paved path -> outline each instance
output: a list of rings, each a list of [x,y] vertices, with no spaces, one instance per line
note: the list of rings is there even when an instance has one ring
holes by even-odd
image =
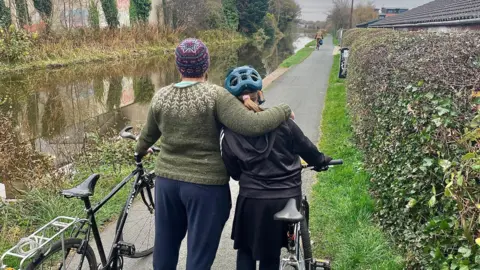
[[[273,82],[268,88],[265,93],[267,101],[266,106],[272,106],[283,102],[289,104],[295,113],[297,124],[301,127],[304,132],[313,142],[317,142],[319,137],[319,125],[324,103],[324,98],[328,85],[328,81],[333,59],[332,55],[333,47],[331,37],[327,37],[324,44],[319,51],[314,51],[311,56],[302,63],[290,69],[281,77]],[[214,270],[231,270],[235,269],[235,264],[236,254],[233,248],[233,242],[230,238],[231,228],[233,219],[234,207],[230,213],[230,218],[225,227],[215,262],[212,268]],[[137,260],[125,259],[125,270],[136,269],[142,270],[152,269],[152,259],[150,255],[149,257]],[[313,183],[315,179],[312,173],[307,172],[303,174],[304,180],[303,188],[305,194],[309,195]],[[178,269],[185,269],[186,257],[186,241],[183,241],[181,250]],[[233,207],[238,194],[238,184],[234,181],[230,182],[232,197]],[[105,235],[106,243],[110,243],[114,232],[114,224],[105,230],[102,236]],[[135,212],[134,208],[131,213]]]

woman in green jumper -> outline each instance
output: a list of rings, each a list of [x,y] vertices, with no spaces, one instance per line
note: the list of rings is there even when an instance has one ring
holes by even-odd
[[[176,64],[183,81],[162,88],[153,97],[148,114],[147,122],[142,131],[136,147],[136,155],[141,158],[145,155],[150,147],[161,137],[160,152],[155,169],[157,175],[155,196],[156,204],[156,229],[153,265],[155,270],[176,270],[181,242],[188,231],[188,239],[187,270],[209,270],[215,258],[223,228],[229,216],[231,204],[229,177],[220,154],[219,138],[221,126],[225,126],[237,133],[247,136],[258,136],[273,130],[293,115],[289,106],[283,104],[260,113],[255,113],[246,109],[240,101],[223,88],[205,81],[210,62],[208,48],[198,39],[185,39],[176,49]]]

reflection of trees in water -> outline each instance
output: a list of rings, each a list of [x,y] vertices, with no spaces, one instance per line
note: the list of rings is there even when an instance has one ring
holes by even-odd
[[[27,104],[26,113],[29,132],[29,133],[32,137],[36,137],[38,135],[37,126],[39,114],[38,107],[38,95],[39,94],[35,93],[28,97]]]
[[[44,113],[42,117],[42,136],[47,138],[51,138],[61,133],[66,124],[65,113],[58,87],[55,87],[49,91],[47,97],[47,101],[45,105],[45,109]]]
[[[155,92],[155,88],[152,82],[151,81],[150,77],[144,76],[140,77],[138,77],[134,78],[133,86],[135,101],[136,104],[137,102],[142,104],[149,103],[153,96]]]
[[[260,74],[263,77],[272,72],[289,56],[293,54],[293,38],[290,34],[272,43],[266,44],[265,45],[262,50],[260,50],[252,44],[248,44],[244,46],[238,50],[238,66],[247,65],[252,65]]]
[[[122,77],[114,77],[110,79],[110,83],[108,91],[107,99],[106,103],[109,110],[117,109],[119,108],[121,103],[122,89]]]
[[[93,85],[94,95],[96,100],[101,103],[103,102],[104,94],[104,83],[103,78],[94,78],[93,81]]]
[[[209,81],[219,85],[223,86],[223,81],[228,70],[231,68],[235,68],[239,60],[237,50],[239,49],[235,46],[224,48],[213,48],[211,56],[211,64],[209,72],[208,70]]]

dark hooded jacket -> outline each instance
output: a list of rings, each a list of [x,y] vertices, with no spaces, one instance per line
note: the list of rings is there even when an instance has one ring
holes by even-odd
[[[280,198],[288,198],[301,195],[301,174],[302,166],[299,156],[303,158],[309,165],[318,166],[322,166],[325,160],[324,156],[317,148],[303,133],[293,120],[289,120],[273,131],[260,137],[248,137],[240,135],[226,128],[223,129],[221,135],[221,149],[222,157],[228,172],[232,178],[239,181],[240,187],[240,195],[251,198],[269,199]]]

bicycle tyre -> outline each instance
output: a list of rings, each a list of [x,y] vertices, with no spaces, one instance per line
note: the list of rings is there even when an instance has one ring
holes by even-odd
[[[304,218],[300,223],[301,244],[301,248],[303,249],[303,258],[305,262],[305,269],[310,270],[313,258],[312,250],[309,231],[306,220]]]
[[[143,200],[145,199],[147,203],[152,203],[149,198],[153,199],[154,189],[154,185],[150,185],[152,186],[144,187],[135,195],[134,204],[131,208],[130,211],[137,214],[141,212],[144,213],[141,219],[137,219],[145,222],[143,226],[137,226],[137,224],[133,224],[133,228],[130,230],[128,230],[127,224],[136,221],[131,219],[133,218],[131,214],[128,215],[122,232],[121,233],[120,240],[130,243],[135,245],[135,253],[130,256],[123,255],[126,257],[133,258],[141,258],[149,255],[153,253],[154,240],[155,226],[155,212],[153,207],[153,213],[148,209]],[[139,249],[140,245],[136,245],[136,243],[132,243],[130,237],[125,237],[128,233],[130,231],[137,232],[139,235],[135,240],[137,240],[140,235],[142,231],[147,225],[149,233],[154,233],[151,238],[149,234],[145,234],[146,238],[150,241],[146,246],[140,248]],[[122,210],[116,225],[116,229],[117,231],[120,225],[121,219],[125,211],[125,206]],[[139,197],[139,194],[142,198],[142,200],[137,202],[135,205],[135,199]]]
[[[62,241],[57,241],[50,248],[46,250],[47,254],[45,256],[44,252],[39,253],[35,258],[25,269],[28,270],[33,270],[37,269],[42,263],[47,261],[51,257],[59,252],[63,252],[62,249]],[[82,264],[87,267],[81,267],[84,269],[97,270],[97,263],[94,251],[93,250],[90,245],[87,245],[85,251],[85,258],[88,264],[89,265],[85,265],[85,260]],[[65,249],[69,251],[72,249],[79,249],[84,239],[73,238],[69,238],[64,240],[64,245]],[[70,268],[71,269],[76,269],[79,267]],[[55,269],[61,269],[62,267],[56,268]],[[43,267],[40,269],[45,269]],[[68,270],[69,268],[64,268]],[[51,269],[53,268],[46,268]]]

